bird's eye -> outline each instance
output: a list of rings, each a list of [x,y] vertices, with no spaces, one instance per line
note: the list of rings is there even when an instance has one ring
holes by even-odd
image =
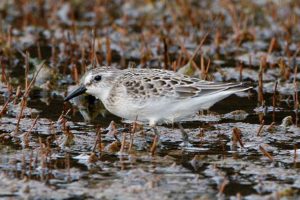
[[[102,77],[101,75],[96,75],[94,78],[95,81],[101,81]]]

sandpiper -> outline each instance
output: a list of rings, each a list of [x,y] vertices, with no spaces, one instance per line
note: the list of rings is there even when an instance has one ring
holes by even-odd
[[[65,99],[65,102],[81,94],[86,93],[94,96],[102,101],[106,109],[115,115],[128,120],[136,120],[148,123],[153,129],[156,135],[159,135],[155,125],[162,123],[177,123],[182,133],[183,141],[187,142],[189,138],[179,122],[201,110],[205,110],[209,108],[217,102],[227,97],[232,94],[250,89],[252,87],[246,87],[241,83],[217,83],[198,79],[183,75],[172,71],[157,69],[133,69],[133,68],[122,70],[104,66],[98,67],[86,72],[81,79],[79,87],[69,94]]]

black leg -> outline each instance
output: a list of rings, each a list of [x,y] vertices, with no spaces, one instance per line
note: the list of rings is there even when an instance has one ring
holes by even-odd
[[[181,132],[182,136],[183,144],[181,145],[186,146],[191,146],[191,144],[189,142],[189,138],[187,133],[184,129],[181,123],[179,122],[177,122],[177,124]]]
[[[157,146],[161,146],[160,135],[159,131],[157,130],[156,126],[153,126],[152,128],[155,134],[155,136],[157,140]]]
[[[157,126],[153,126],[152,128],[155,134],[156,137],[157,135],[159,139],[159,133],[156,127]]]

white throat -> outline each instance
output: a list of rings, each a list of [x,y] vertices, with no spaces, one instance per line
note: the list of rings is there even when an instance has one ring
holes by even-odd
[[[109,95],[111,88],[112,87],[108,87],[110,86],[103,88],[105,87],[98,88],[100,87],[94,86],[90,86],[89,88],[88,86],[86,93],[87,93],[94,96],[98,99],[99,99],[103,102],[105,102]]]

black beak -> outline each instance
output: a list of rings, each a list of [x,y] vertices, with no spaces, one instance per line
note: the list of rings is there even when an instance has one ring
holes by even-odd
[[[86,92],[86,90],[87,90],[85,86],[81,85],[81,86],[73,91],[66,97],[65,97],[64,101],[67,101]]]

